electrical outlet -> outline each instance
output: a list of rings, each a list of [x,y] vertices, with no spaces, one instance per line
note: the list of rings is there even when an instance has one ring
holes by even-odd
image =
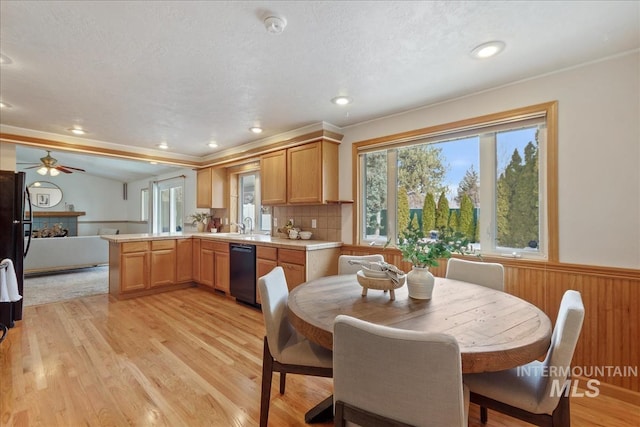
[[[294,219],[292,218],[290,218],[289,221],[292,226],[294,225]]]
[[[313,229],[317,228],[317,223],[316,219],[312,219],[311,222],[311,228]]]
[[[273,220],[273,225],[274,227],[278,227],[278,222],[277,217],[274,217]]]

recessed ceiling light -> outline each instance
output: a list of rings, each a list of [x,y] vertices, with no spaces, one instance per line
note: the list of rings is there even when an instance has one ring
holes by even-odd
[[[264,19],[264,23],[267,31],[271,34],[279,34],[283,32],[287,24],[286,19],[280,17],[274,16],[270,16]]]
[[[68,128],[69,131],[76,135],[85,135],[86,133],[86,131],[79,127]]]
[[[0,64],[5,65],[11,64],[13,61],[7,56],[3,54],[0,54]]]
[[[483,59],[491,57],[496,55],[502,51],[506,46],[504,42],[500,41],[492,41],[490,42],[484,43],[478,46],[472,50],[471,54],[474,58]]]
[[[214,141],[212,141],[207,144],[210,148],[217,148],[218,146],[218,144]]]
[[[161,149],[165,150],[169,148],[168,144],[166,142],[163,142],[158,144],[157,143],[157,147]]]
[[[353,100],[349,97],[345,96],[337,96],[339,97],[335,97],[330,101],[333,103],[337,105],[346,105],[351,103],[352,101]]]
[[[12,105],[8,103],[0,101],[0,108],[7,109],[13,108],[12,107]]]
[[[249,128],[250,131],[256,134],[258,134],[262,133],[263,129],[259,127],[254,126],[254,127]]]
[[[157,165],[158,163],[154,161],[153,161],[148,162],[152,165]]]

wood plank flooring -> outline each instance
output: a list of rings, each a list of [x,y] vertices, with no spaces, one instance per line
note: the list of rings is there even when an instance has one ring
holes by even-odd
[[[0,347],[0,426],[258,426],[264,324],[259,310],[240,305],[230,298],[193,288],[125,301],[118,301],[102,295],[25,308],[24,319],[16,324]],[[273,383],[269,426],[304,426],[304,412],[332,393],[332,380],[288,375],[286,394],[278,394],[276,373]],[[640,426],[640,408],[602,396],[594,399],[572,398],[572,426]],[[490,411],[488,427],[529,425]],[[480,427],[478,407],[470,405],[470,427]]]

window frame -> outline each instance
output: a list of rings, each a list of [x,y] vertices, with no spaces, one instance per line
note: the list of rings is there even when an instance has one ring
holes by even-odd
[[[419,129],[356,142],[352,144],[352,180],[354,199],[354,216],[353,241],[357,245],[369,245],[371,242],[362,242],[362,229],[367,225],[362,223],[363,214],[362,191],[361,183],[364,178],[360,153],[410,145],[422,140],[428,140],[443,139],[445,135],[472,133],[480,133],[482,129],[512,123],[525,122],[528,118],[544,117],[546,121],[546,129],[545,154],[543,160],[547,166],[545,170],[540,169],[539,183],[546,186],[546,205],[540,209],[541,234],[546,232],[546,257],[526,258],[521,260],[534,261],[558,262],[558,203],[557,132],[557,100],[545,103],[529,106]],[[499,256],[492,253],[487,256]]]

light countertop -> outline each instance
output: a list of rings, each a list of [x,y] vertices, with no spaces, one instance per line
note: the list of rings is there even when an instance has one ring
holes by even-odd
[[[119,243],[139,241],[196,238],[257,245],[310,251],[331,248],[342,247],[342,242],[314,240],[295,240],[259,234],[221,233],[199,232],[192,233],[187,232],[183,233],[145,233],[133,234],[101,235],[102,238],[111,242]]]

